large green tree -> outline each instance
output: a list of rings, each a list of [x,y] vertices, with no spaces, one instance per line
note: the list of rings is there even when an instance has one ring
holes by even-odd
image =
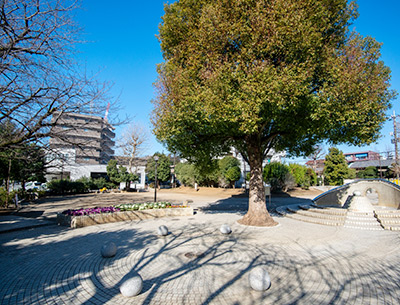
[[[239,222],[243,224],[262,226],[276,225],[266,208],[262,174],[262,161],[272,147],[297,155],[311,154],[313,146],[325,140],[331,143],[349,143],[359,145],[375,141],[385,119],[385,112],[389,107],[394,93],[389,90],[390,71],[380,60],[380,44],[370,37],[364,37],[347,29],[357,15],[356,3],[343,0],[180,0],[166,6],[158,34],[165,62],[158,66],[159,79],[156,83],[157,94],[152,120],[157,138],[166,144],[170,150],[180,152],[181,156],[194,161],[204,162],[229,151],[232,146],[236,148],[250,165],[249,211]]]
[[[325,158],[324,172],[324,176],[325,184],[332,185],[343,185],[343,179],[347,177],[349,173],[348,165],[344,156],[343,152],[336,148],[332,146],[329,150],[328,156],[327,154]]]

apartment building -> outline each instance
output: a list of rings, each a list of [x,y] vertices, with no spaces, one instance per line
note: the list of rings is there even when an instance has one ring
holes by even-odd
[[[53,117],[52,121],[57,123],[53,129],[53,133],[57,136],[50,138],[50,146],[51,150],[56,151],[61,155],[68,159],[69,163],[84,164],[106,164],[113,157],[114,153],[113,147],[115,143],[113,139],[115,138],[114,127],[101,117],[94,116],[75,113],[61,114],[56,113]]]

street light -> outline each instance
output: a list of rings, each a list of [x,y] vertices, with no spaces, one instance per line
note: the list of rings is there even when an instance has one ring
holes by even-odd
[[[154,202],[157,202],[157,161],[159,160],[159,156],[154,156],[155,164],[155,187],[154,198]]]

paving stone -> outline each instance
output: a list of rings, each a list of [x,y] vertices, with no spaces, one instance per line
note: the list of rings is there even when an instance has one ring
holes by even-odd
[[[245,227],[236,222],[242,215],[230,213],[199,214],[190,219],[181,217],[178,222],[172,218],[105,224],[73,230],[49,226],[32,230],[11,232],[0,234],[0,279],[0,304],[7,304],[132,304],[278,304],[398,304],[400,297],[400,246],[398,242],[400,233],[389,231],[366,231],[312,224],[285,217],[276,218],[280,225],[272,228]],[[253,291],[248,284],[248,277],[252,269],[260,265],[266,266],[272,280],[271,288],[265,292]],[[143,276],[143,288],[140,294],[132,298],[124,298],[119,292],[119,287],[135,270]],[[118,251],[112,259],[104,259],[99,254],[99,247],[103,242],[113,240],[118,246]],[[173,225],[173,233],[167,238],[158,238],[154,233],[162,224]],[[228,224],[236,234],[228,237],[214,233],[224,224]]]

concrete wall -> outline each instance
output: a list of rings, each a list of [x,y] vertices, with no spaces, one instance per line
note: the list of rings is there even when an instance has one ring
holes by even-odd
[[[343,207],[349,197],[352,196],[354,191],[360,191],[362,196],[366,196],[369,189],[374,190],[378,196],[378,206],[382,206],[400,209],[400,187],[386,180],[378,179],[362,179],[357,181],[335,188],[314,198],[314,202],[318,205],[325,206],[334,206]]]

